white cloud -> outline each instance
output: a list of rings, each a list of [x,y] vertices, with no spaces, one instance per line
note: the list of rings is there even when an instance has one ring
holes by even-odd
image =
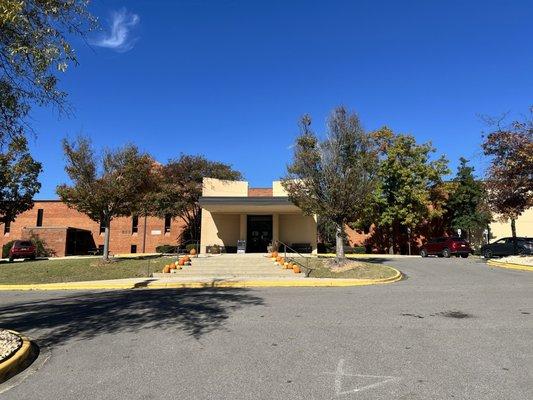
[[[134,46],[136,39],[131,37],[131,31],[140,22],[140,17],[136,14],[130,13],[124,7],[120,10],[112,12],[109,30],[109,32],[105,32],[101,38],[92,43],[98,47],[108,48],[120,52],[125,52],[131,50]]]

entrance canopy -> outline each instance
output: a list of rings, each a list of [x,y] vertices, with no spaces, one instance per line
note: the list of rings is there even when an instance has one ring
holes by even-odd
[[[301,213],[300,209],[288,200],[288,197],[278,197],[202,197],[199,202],[202,208],[211,212],[238,213],[254,214],[291,213]]]
[[[200,252],[204,253],[218,247],[228,252],[235,252],[237,248],[237,243],[246,242],[246,252],[266,252],[269,243],[280,241],[289,245],[303,244],[316,253],[316,217],[304,215],[301,209],[289,201],[287,194],[279,182],[273,182],[272,188],[249,188],[247,182],[241,181],[226,181],[209,178],[204,178],[202,196],[198,202],[202,209],[201,220],[201,229]]]

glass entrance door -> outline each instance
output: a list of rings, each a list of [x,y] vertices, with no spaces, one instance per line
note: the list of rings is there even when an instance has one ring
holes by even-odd
[[[267,252],[267,247],[272,241],[272,215],[247,215],[247,247],[246,251],[249,253],[263,253]]]

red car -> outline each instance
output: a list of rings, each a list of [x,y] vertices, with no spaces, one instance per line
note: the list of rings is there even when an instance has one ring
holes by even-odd
[[[9,252],[9,261],[11,262],[17,258],[24,258],[24,259],[28,258],[34,260],[36,257],[36,247],[31,241],[15,240]]]
[[[441,237],[429,239],[427,243],[423,245],[420,251],[420,255],[423,257],[427,257],[429,255],[435,255],[448,258],[452,255],[459,256],[466,258],[473,252],[468,242],[461,238],[455,237]]]

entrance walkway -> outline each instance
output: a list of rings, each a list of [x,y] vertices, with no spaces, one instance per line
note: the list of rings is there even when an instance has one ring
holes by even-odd
[[[254,279],[260,278],[277,279],[304,279],[304,273],[296,274],[291,270],[282,269],[280,266],[276,265],[264,254],[255,254],[225,254],[202,257],[192,258],[192,266],[186,266],[180,270],[173,270],[171,274],[154,274],[154,277],[158,277],[179,278],[177,277],[190,278],[243,279],[243,278]]]

